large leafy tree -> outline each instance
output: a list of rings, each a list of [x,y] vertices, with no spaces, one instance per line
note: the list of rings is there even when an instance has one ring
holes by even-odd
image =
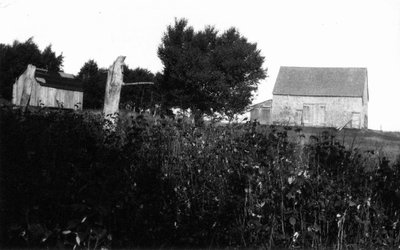
[[[162,42],[158,49],[158,55],[164,65],[163,76],[160,83],[166,100],[165,104],[170,107],[190,108],[198,117],[204,114],[210,115],[216,112],[231,118],[236,114],[243,113],[252,100],[252,92],[256,90],[259,82],[266,77],[266,71],[262,67],[264,60],[255,43],[249,43],[234,27],[220,34],[215,28],[208,26],[203,30],[195,32],[185,19],[175,20],[175,24],[168,27],[162,38]]]
[[[12,45],[0,44],[0,97],[11,100],[12,94],[12,86],[16,78],[24,72],[28,64],[32,64],[39,68],[43,68],[48,70],[57,72],[62,70],[63,60],[63,55],[57,55],[52,49],[51,45],[47,46],[42,52],[34,42],[32,37],[30,38],[24,42],[14,41]]]

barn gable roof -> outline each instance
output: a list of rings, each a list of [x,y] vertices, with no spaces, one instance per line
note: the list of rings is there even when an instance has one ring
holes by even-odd
[[[329,96],[352,97],[361,97],[363,96],[365,84],[367,80],[367,68],[328,68],[306,67],[281,67],[274,87],[273,94],[278,95],[314,96]]]
[[[36,69],[35,74],[35,78],[38,83],[43,86],[55,88],[60,89],[75,91],[83,92],[83,83],[76,79],[74,75],[65,73],[63,72],[49,72],[46,70],[40,69]]]

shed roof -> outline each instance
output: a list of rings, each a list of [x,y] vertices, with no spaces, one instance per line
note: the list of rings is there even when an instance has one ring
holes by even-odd
[[[250,109],[263,108],[271,108],[272,106],[272,99],[270,99],[265,101],[264,101],[260,103],[255,104],[251,106],[250,105]]]
[[[43,86],[67,90],[78,91],[83,92],[83,83],[76,79],[74,75],[65,73],[63,72],[49,72],[46,70],[40,69],[36,69],[35,74],[35,78],[38,83]]]
[[[329,68],[307,67],[285,67],[281,67],[275,84],[273,92],[274,95],[285,95],[308,96],[332,96],[355,97],[362,97],[365,84],[367,80],[367,68]]]

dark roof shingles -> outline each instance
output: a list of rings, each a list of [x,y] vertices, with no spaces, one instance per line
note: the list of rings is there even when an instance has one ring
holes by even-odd
[[[367,68],[327,68],[305,67],[281,67],[274,87],[273,94],[278,95],[314,96],[335,96],[358,97],[362,97],[365,83],[367,76]]]
[[[84,92],[83,91],[83,83],[73,77],[70,77],[73,75],[62,73],[64,72],[49,72],[41,70],[36,70],[35,75],[35,77],[38,83],[43,86],[61,89]]]

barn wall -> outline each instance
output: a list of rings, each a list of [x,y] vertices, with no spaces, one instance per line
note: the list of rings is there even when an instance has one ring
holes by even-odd
[[[364,84],[363,99],[363,113],[364,113],[362,121],[364,122],[362,123],[364,128],[368,128],[368,101],[369,103],[368,82],[366,77],[365,86]]]
[[[366,110],[361,97],[326,97],[304,96],[297,96],[275,95],[273,96],[272,115],[272,119],[273,123],[302,125],[309,126],[316,126],[337,127],[342,126],[353,117],[353,112],[360,113],[360,128],[362,128],[364,124],[364,117]],[[319,106],[325,106],[324,111],[324,124],[316,124],[304,123],[303,110],[303,104],[315,104]]]

